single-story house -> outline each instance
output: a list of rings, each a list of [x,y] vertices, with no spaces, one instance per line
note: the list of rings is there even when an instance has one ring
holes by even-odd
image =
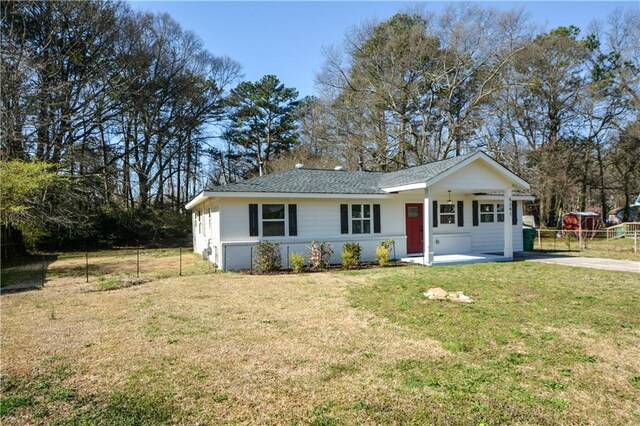
[[[308,169],[299,164],[296,168],[204,190],[185,206],[193,212],[193,249],[225,271],[250,268],[254,244],[266,240],[280,243],[283,265],[287,265],[288,254],[295,252],[307,253],[312,240],[331,243],[334,252],[332,262],[339,263],[342,245],[353,240],[362,245],[362,260],[375,260],[376,247],[381,241],[394,240],[394,258],[430,265],[464,259],[490,259],[511,260],[515,251],[523,251],[522,218],[522,202],[533,198],[522,193],[530,188],[528,183],[484,153],[477,152],[393,172],[360,171]]]

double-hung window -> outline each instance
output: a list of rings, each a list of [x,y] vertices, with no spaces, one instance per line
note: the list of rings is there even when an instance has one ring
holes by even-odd
[[[285,204],[262,204],[262,235],[266,237],[273,236],[285,236]]]
[[[492,204],[480,204],[480,222],[485,223],[504,222],[504,204],[500,203],[496,204],[490,203]]]
[[[371,205],[367,204],[352,204],[351,207],[351,216],[352,234],[367,234],[371,233]]]
[[[456,224],[456,208],[455,204],[451,204],[445,203],[447,204],[440,204],[439,209],[439,220],[441,224]]]

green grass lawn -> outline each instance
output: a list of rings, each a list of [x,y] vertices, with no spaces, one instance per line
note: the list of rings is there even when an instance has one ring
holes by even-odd
[[[98,424],[111,425],[184,424],[306,424],[318,425],[367,424],[639,424],[640,416],[640,275],[526,262],[515,262],[426,268],[414,266],[292,275],[253,276],[235,273],[196,274],[186,277],[154,278],[135,286],[93,292],[76,278],[60,274],[50,279],[42,290],[2,296],[2,356],[0,416],[1,424]],[[476,301],[472,304],[425,300],[423,294],[430,286],[465,292]],[[62,259],[62,265],[71,266],[74,259]]]
[[[429,411],[407,413],[407,419],[429,422],[433,420],[463,424],[506,424],[525,423],[542,424],[577,423],[618,424],[640,422],[640,409],[637,404],[640,396],[640,275],[521,263],[514,263],[432,268],[426,274],[420,269],[406,270],[399,274],[371,274],[371,286],[351,287],[352,306],[380,315],[401,326],[411,327],[417,335],[438,340],[452,355],[441,359],[414,357],[389,365],[386,371],[397,383],[399,391],[411,395],[429,395]],[[431,286],[463,291],[475,299],[475,304],[465,305],[439,301],[426,301],[422,293]],[[612,395],[610,404],[601,406],[602,394]]]

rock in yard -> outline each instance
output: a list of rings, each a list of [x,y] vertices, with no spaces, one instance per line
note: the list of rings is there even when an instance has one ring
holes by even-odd
[[[461,291],[455,292],[448,292],[441,288],[432,288],[424,293],[425,297],[430,300],[448,300],[461,303],[473,303],[472,299]]]
[[[442,300],[446,299],[448,295],[447,291],[441,288],[431,288],[425,293],[424,294],[427,298],[432,300],[435,299]]]
[[[448,298],[449,300],[461,303],[473,303],[473,301],[470,297],[466,295],[461,291],[453,293],[453,292],[448,294]]]

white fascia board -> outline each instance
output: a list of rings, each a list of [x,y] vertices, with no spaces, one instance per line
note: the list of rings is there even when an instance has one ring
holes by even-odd
[[[335,193],[305,193],[261,192],[223,192],[207,191],[202,193],[187,205],[193,207],[203,200],[197,201],[201,194],[206,198],[249,198],[258,199],[262,198],[311,199],[387,199],[391,196],[387,194],[357,194]]]
[[[482,151],[478,151],[478,152],[427,181],[425,185],[431,186],[440,181],[476,160],[481,160],[493,168],[494,170],[510,179],[517,187],[513,189],[522,190],[526,190],[530,189],[529,183],[525,181],[495,161]]]
[[[502,201],[504,198],[504,196],[500,194],[489,194],[485,195],[480,195],[474,196],[474,199],[479,200],[491,200],[493,201],[498,200]],[[516,201],[535,201],[535,197],[532,195],[513,195],[511,198]]]
[[[190,210],[197,206],[199,204],[207,198],[208,198],[205,191],[203,191],[195,197],[189,202],[185,205],[185,209]]]
[[[427,187],[426,183],[415,183],[413,184],[403,185],[395,187],[381,188],[381,190],[388,193],[397,192],[407,191],[419,189],[423,189]]]

